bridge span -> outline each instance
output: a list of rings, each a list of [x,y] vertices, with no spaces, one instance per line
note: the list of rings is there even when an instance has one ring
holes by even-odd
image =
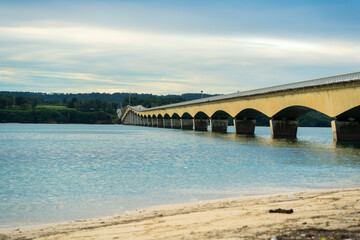
[[[298,123],[297,118],[312,110],[320,112],[335,119],[331,122],[334,141],[353,141],[360,142],[360,72],[356,72],[305,81],[248,91],[194,100],[151,108],[146,108],[142,106],[127,106],[120,117],[122,124],[156,127],[187,129],[199,131],[208,131],[208,124],[213,132],[226,132],[229,121],[233,121],[235,128],[236,134],[253,135],[256,123],[256,117],[263,114],[271,118],[270,123],[272,138],[296,138]]]

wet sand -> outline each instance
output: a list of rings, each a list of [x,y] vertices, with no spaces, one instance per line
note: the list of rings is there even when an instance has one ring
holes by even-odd
[[[182,204],[156,207],[138,210],[119,216],[91,219],[66,223],[8,229],[0,230],[0,240],[5,239],[269,239],[273,238],[282,239],[360,239],[360,188],[312,191],[297,193],[261,196],[256,196]],[[294,213],[269,213],[269,209],[280,209],[288,210],[292,209]]]

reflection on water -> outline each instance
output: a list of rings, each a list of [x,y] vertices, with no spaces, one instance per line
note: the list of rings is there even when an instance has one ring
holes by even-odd
[[[331,128],[299,128],[297,140],[273,140],[270,136],[270,129],[266,127],[257,127],[253,137],[234,135],[234,128],[229,126],[229,133],[221,133],[186,131],[179,130],[115,125],[66,125],[0,124],[0,226],[58,221],[116,214],[132,209],[154,205],[175,203],[258,194],[266,194],[305,190],[311,188],[351,187],[360,185],[360,147],[355,144],[336,144],[332,142]]]

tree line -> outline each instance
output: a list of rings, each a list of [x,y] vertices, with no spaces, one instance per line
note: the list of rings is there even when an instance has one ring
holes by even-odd
[[[84,112],[78,111],[74,109],[50,109],[42,108],[44,109],[26,110],[18,110],[0,109],[0,123],[74,123],[97,124],[110,124],[116,122],[117,120],[113,115],[102,111],[94,112]]]
[[[102,101],[97,99],[93,100],[79,100],[75,97],[68,101],[64,98],[62,102],[56,101],[49,102],[35,96],[22,96],[2,95],[0,98],[0,122],[3,123],[7,122],[26,123],[107,123],[107,124],[116,122],[116,110],[118,103],[111,103],[106,101]]]
[[[14,97],[11,95],[2,95],[0,98],[0,109],[4,109],[25,110],[34,109],[40,104],[47,104],[52,105],[65,106],[68,108],[73,108],[83,112],[103,111],[111,114],[115,114],[116,110],[120,103],[111,103],[106,101],[102,101],[98,99],[92,100],[83,100],[79,99],[79,100],[75,97],[68,101],[64,98],[61,103],[57,101],[48,102],[35,96],[18,96]]]
[[[153,107],[195,99],[202,97],[201,94],[193,94],[171,95],[161,96],[150,94],[123,93],[111,94],[100,93],[78,94],[62,94],[57,93],[51,94],[43,93],[21,92],[0,92],[0,122],[39,123],[114,123],[118,122],[116,111],[117,108],[125,106],[129,104],[134,105],[142,105],[146,107]],[[117,100],[115,101],[108,101],[107,99]],[[204,95],[205,98],[212,95]]]
[[[18,92],[0,92],[0,122],[43,123],[47,122],[70,123],[112,123],[117,122],[116,113],[116,109],[130,104],[131,106],[141,105],[148,108],[191,100],[201,98],[201,94],[195,93],[191,93],[179,95],[166,95],[162,96],[150,94],[131,94],[127,93],[109,94],[100,93],[78,94],[52,94],[34,93],[26,92],[22,95]],[[330,127],[331,118],[314,110],[298,118],[299,126]],[[257,125],[264,126],[268,126],[270,117],[262,115],[257,118]],[[123,96],[115,99],[120,101],[106,101],[111,96],[118,96]],[[204,94],[205,97],[213,96]],[[60,102],[61,95],[63,97]],[[232,124],[232,120],[228,123]]]
[[[61,93],[51,93],[29,92],[7,91],[0,91],[0,96],[11,96],[15,98],[19,96],[28,98],[31,97],[37,97],[42,103],[49,104],[61,104],[65,101],[71,101],[74,97],[79,101],[93,100],[97,99],[101,101],[113,103],[117,103],[121,107],[126,107],[129,103],[129,96],[131,105],[138,105],[140,104],[146,107],[154,107],[166,104],[179,102],[180,101],[185,101],[208,97],[215,96],[210,94],[192,93],[187,93],[179,95],[163,95],[131,93],[124,93],[126,92],[118,93]]]

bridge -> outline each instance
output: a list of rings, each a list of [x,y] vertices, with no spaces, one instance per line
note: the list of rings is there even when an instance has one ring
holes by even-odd
[[[352,141],[360,142],[360,72],[350,73],[271,87],[200,99],[150,108],[146,108],[142,106],[127,106],[120,117],[122,124],[153,127],[183,129],[199,131],[207,131],[209,125],[212,132],[226,132],[229,122],[233,121],[236,134],[254,135],[256,123],[256,117],[263,114],[271,118],[270,125],[272,138],[296,138],[298,126],[297,118],[310,111],[315,110],[333,118],[331,123],[334,141]]]

